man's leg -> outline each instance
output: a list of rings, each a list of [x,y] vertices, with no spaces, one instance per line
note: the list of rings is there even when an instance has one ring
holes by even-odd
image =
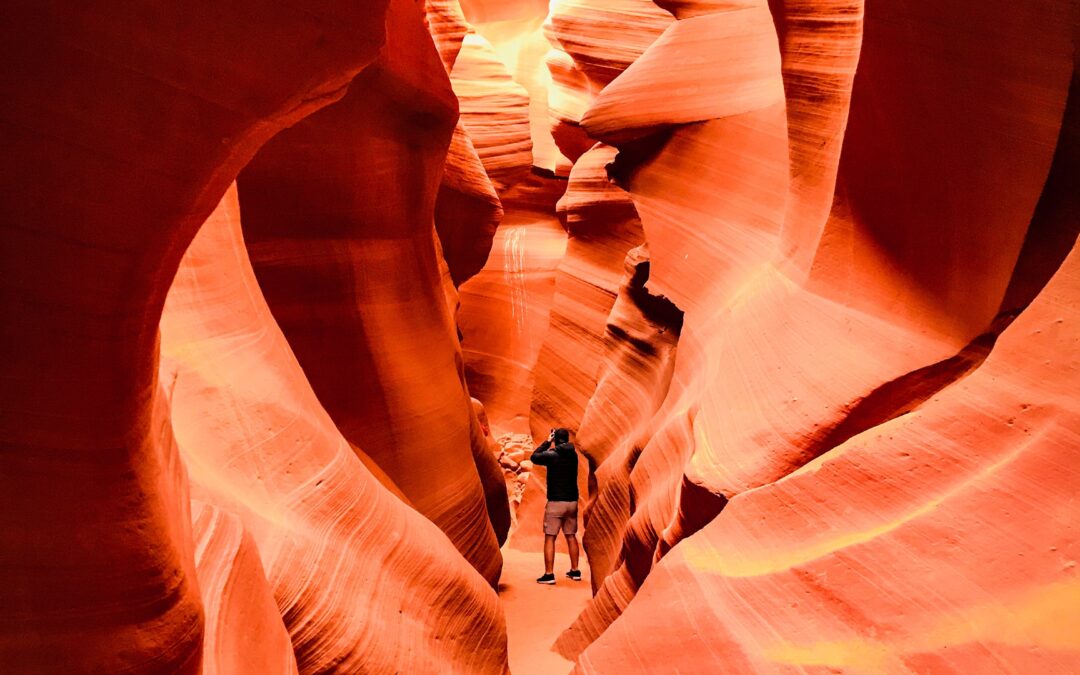
[[[571,571],[577,571],[579,568],[579,548],[578,541],[575,534],[564,534],[569,552],[570,562],[570,567]]]
[[[544,549],[545,574],[553,574],[554,558],[557,535],[551,535],[545,534]]]

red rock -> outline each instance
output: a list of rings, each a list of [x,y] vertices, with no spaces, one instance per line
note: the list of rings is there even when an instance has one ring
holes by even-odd
[[[494,434],[528,433],[533,374],[532,370],[542,346],[553,299],[555,270],[565,250],[566,235],[555,215],[555,206],[566,184],[558,179],[532,175],[503,200],[506,214],[496,235],[491,254],[483,270],[461,286],[461,309],[458,317],[470,394],[484,402]]]
[[[111,7],[52,2],[9,3],[0,32],[5,100],[3,111],[4,187],[0,202],[2,281],[3,338],[0,495],[1,661],[9,672],[198,672],[203,639],[203,613],[197,585],[185,483],[173,447],[166,408],[157,387],[157,324],[169,283],[189,242],[238,172],[261,145],[277,131],[341,96],[347,83],[376,56],[382,43],[384,3],[313,2],[302,7],[229,0],[148,7],[144,2]]]
[[[645,238],[629,195],[608,181],[604,166],[615,157],[615,149],[599,144],[577,160],[570,175],[567,190],[558,205],[560,217],[569,234],[566,252],[556,271],[556,285],[551,320],[534,372],[530,423],[534,435],[541,438],[549,428],[562,427],[577,430],[586,407],[595,390],[605,354],[607,322],[623,276],[625,252],[639,244]]]
[[[185,463],[198,498],[237,515],[256,546],[302,672],[342,671],[433,670],[450,663],[463,670],[503,670],[506,660],[503,620],[493,591],[440,530],[392,493],[397,488],[361,448],[351,446],[322,407],[259,291],[241,236],[237,196],[234,188],[202,229],[187,254],[169,294],[162,323],[163,380],[172,391],[172,416]],[[244,638],[250,622],[222,621],[213,642],[228,645]],[[447,624],[462,625],[462,631],[444,635]]]
[[[623,149],[611,170],[631,193],[653,255],[649,286],[687,312],[671,389],[658,413],[646,406],[622,424],[635,438],[599,448],[598,492],[585,533],[594,575],[602,580],[597,596],[559,645],[564,654],[574,654],[597,638],[581,659],[582,670],[638,668],[659,658],[674,591],[634,597],[642,583],[649,589],[655,564],[725,524],[738,500],[782,484],[807,464],[888,425],[890,420],[922,406],[979,365],[1003,320],[1005,287],[1032,286],[1013,270],[1055,147],[1069,68],[1062,19],[1052,4],[1024,10],[1002,39],[1014,48],[952,59],[946,29],[970,40],[999,16],[987,7],[971,16],[952,3],[929,9],[878,8],[871,14],[853,86],[858,8],[777,2],[783,64],[733,60],[698,76],[673,64],[692,58],[702,35],[714,30],[738,32],[722,43],[767,56],[774,36],[761,7],[695,4],[676,7],[679,20],[634,64],[602,91],[582,121],[585,128]],[[739,631],[685,652],[700,669],[707,653],[714,669],[770,669],[793,664],[857,665],[861,647],[836,637],[812,657],[797,649],[775,659],[754,650],[755,636]],[[1022,79],[1041,93],[1025,105],[988,109],[978,118],[981,136],[975,139],[965,104],[933,92],[962,71],[982,74],[967,82],[967,97],[990,100]],[[672,631],[688,631],[727,610],[710,602],[711,586],[678,601],[689,620]],[[778,646],[818,629],[813,622],[771,625],[767,610],[760,624]],[[709,581],[708,557],[724,558],[726,535],[681,577],[680,588]],[[662,104],[657,81],[702,83],[679,107]],[[1007,180],[1008,194],[992,205],[982,197],[1007,156],[1019,163]],[[838,612],[837,625],[862,626],[834,609],[841,604],[870,613],[876,595],[867,591],[832,607],[824,598],[811,606]],[[1006,135],[1013,150],[983,164],[984,149]],[[990,570],[994,560],[972,539],[969,564]],[[1029,30],[1050,36],[1040,57],[1021,36]],[[928,140],[958,125],[965,127],[963,143]],[[854,87],[845,151],[839,152],[850,86]],[[653,649],[625,641],[628,635],[657,634]],[[935,101],[930,123],[916,109],[922,99]],[[977,255],[961,253],[961,242],[982,241]],[[913,570],[896,567],[896,584],[912,578]],[[981,224],[991,222],[995,235],[987,240]],[[938,182],[924,189],[930,166]],[[775,101],[786,92],[787,115]],[[832,177],[838,175],[837,199],[832,201]],[[892,556],[884,555],[876,566],[891,567]],[[914,53],[919,67],[900,66]],[[891,661],[875,661],[885,671],[897,666]],[[847,481],[863,476],[856,463]],[[928,606],[928,617],[949,610]],[[854,573],[841,559],[834,569]],[[894,30],[916,23],[926,30]],[[891,74],[905,71],[902,87]]]
[[[563,154],[576,162],[596,141],[581,128],[581,120],[597,93],[643,53],[671,22],[671,16],[648,0],[575,0],[558,3],[552,8],[545,31],[553,47],[545,59],[553,80],[548,104],[551,120],[551,133]]]
[[[203,647],[203,673],[225,675],[234,673],[271,674],[294,674],[298,672],[293,648],[267,581],[255,542],[236,515],[195,500],[192,504],[192,521],[195,544],[196,568],[206,615],[206,635]]]
[[[981,670],[1008,667],[1063,673],[1077,666],[1076,642],[1069,628],[1077,591],[1072,561],[1080,551],[1070,505],[1078,486],[1074,474],[1059,468],[1076,461],[1078,420],[1071,385],[1079,372],[1074,300],[1080,289],[1080,258],[1075,251],[1038,298],[1002,336],[984,363],[971,376],[937,395],[917,411],[853,438],[813,463],[775,483],[736,496],[717,519],[672,550],[657,566],[625,613],[581,656],[580,672],[642,667],[660,652],[669,668],[774,670],[809,666],[859,670]],[[715,628],[707,636],[691,628],[706,620]],[[685,647],[675,653],[668,648],[675,635]]]
[[[452,136],[435,205],[435,224],[442,248],[442,256],[448,265],[453,283],[458,285],[481,269],[490,251],[492,238],[503,213],[499,199],[468,133],[459,119]],[[447,73],[452,72],[466,36],[471,30],[456,0],[428,0],[425,5],[425,22],[434,39]]]
[[[261,673],[507,671],[507,629],[496,593],[503,544],[537,555],[545,493],[531,438],[566,425],[581,451],[582,533],[594,595],[553,647],[583,672],[689,671],[1068,672],[1079,670],[1076,506],[1077,412],[1080,172],[1075,6],[1060,0],[914,3],[808,0],[396,0],[355,7],[319,0],[299,10],[227,0],[214,6],[90,8],[16,2],[3,25],[5,190],[0,202],[5,359],[0,472],[0,663],[13,672]],[[517,605],[510,617],[564,616]]]
[[[527,177],[532,165],[528,94],[524,88],[514,82],[489,42],[479,34],[471,33],[465,36],[461,51],[451,73],[454,91],[460,101],[462,126],[469,134],[487,173],[500,195]]]
[[[474,448],[470,399],[459,370],[461,355],[441,283],[432,226],[434,202],[455,119],[456,104],[445,71],[414,3],[401,0],[388,13],[388,46],[378,61],[356,79],[343,100],[298,123],[266,144],[238,178],[245,238],[257,278],[268,303],[319,399],[349,442],[373,458],[419,511],[442,528],[463,554],[494,585],[500,566],[497,538],[487,513],[485,492],[475,463],[487,447]]]

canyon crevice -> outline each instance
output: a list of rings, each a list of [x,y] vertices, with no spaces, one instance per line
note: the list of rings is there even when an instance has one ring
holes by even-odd
[[[296,6],[233,0],[106,5],[15,1],[0,31],[3,66],[0,306],[4,312],[0,444],[0,663],[3,673],[543,673],[710,672],[1065,673],[1080,670],[1080,388],[1080,68],[1080,9],[1066,0],[909,3],[853,0],[319,0]],[[586,585],[537,589],[546,473],[527,454],[555,427],[569,428],[578,449]],[[521,638],[539,620],[538,641]]]

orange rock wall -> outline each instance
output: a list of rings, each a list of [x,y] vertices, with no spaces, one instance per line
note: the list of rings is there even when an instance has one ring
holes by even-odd
[[[891,525],[855,534],[862,503],[896,482],[915,495],[901,520],[919,520],[956,496],[950,489],[844,452],[854,443],[881,454],[904,442],[886,431],[901,420],[916,438],[951,433],[912,446],[962,446],[973,473],[973,491],[1006,477],[993,446],[1022,454],[1031,442],[1010,437],[1013,419],[1008,403],[940,405],[941,397],[963,397],[960,382],[987,382],[976,400],[994,401],[997,382],[990,359],[1023,361],[1019,338],[993,346],[996,337],[1032,298],[1072,245],[1077,229],[1062,224],[1076,204],[1062,204],[1056,176],[1075,175],[1073,122],[1063,114],[1073,65],[1069,42],[1071,18],[1064,3],[1043,3],[1019,9],[949,3],[917,8],[849,3],[663,3],[678,19],[620,75],[601,89],[579,119],[583,132],[620,149],[607,171],[627,190],[643,226],[651,261],[647,288],[686,312],[669,384],[656,378],[657,360],[625,365],[622,387],[595,390],[586,405],[577,439],[595,467],[593,499],[587,510],[585,540],[597,596],[557,646],[586,672],[643,669],[661,661],[684,669],[765,670],[813,666],[888,670],[985,667],[989,659],[1024,665],[1021,644],[1047,649],[1041,662],[1059,670],[1075,663],[1076,645],[1042,622],[1028,639],[997,637],[981,593],[1041,603],[1072,576],[1066,567],[1029,579],[1021,572],[991,589],[1000,555],[1033,555],[1050,571],[1062,547],[1075,547],[1075,534],[1058,520],[1032,548],[1020,539],[968,533],[944,539],[932,528],[912,534],[911,551],[957,546],[981,591],[958,589],[958,581],[937,578],[952,594],[937,602],[915,592],[928,582],[915,554],[886,553]],[[728,595],[734,577],[758,577],[787,573],[811,594],[801,603],[793,586],[776,600],[808,612],[787,623],[757,601],[774,593],[771,577]],[[1077,426],[1076,413],[1049,384],[1047,430]],[[742,527],[784,519],[789,511],[808,529],[801,534],[784,529],[744,537]],[[1056,432],[1026,429],[1033,438],[1048,434],[1046,462],[1066,462],[1072,445]],[[794,557],[764,555],[736,571],[721,560],[743,560],[747,546],[803,551]],[[1065,375],[1078,366],[1062,339],[1031,351],[1056,355]],[[750,514],[741,505],[789,483],[799,489]],[[964,429],[982,414],[1003,425],[976,444]],[[574,394],[552,415],[549,392],[536,391],[533,412],[554,416],[574,412]],[[871,568],[880,580],[854,591],[843,580]],[[1040,225],[1039,210],[1048,199],[1056,204],[1058,228]],[[900,630],[925,642],[890,637],[888,617],[907,616]],[[830,499],[845,516],[825,523],[816,505]],[[882,587],[913,604],[905,610],[877,600]],[[1020,499],[1020,519],[1041,519],[1041,505]],[[1012,611],[1045,619],[1058,609],[1016,605]],[[980,627],[961,632],[952,615],[980,616]],[[933,453],[919,461],[946,474],[950,460]],[[837,485],[817,484],[826,466],[840,471]],[[626,400],[633,381],[657,383]],[[685,661],[673,660],[669,645],[681,639]],[[702,625],[732,626],[714,640]],[[575,70],[588,72],[588,56],[572,56]],[[942,627],[936,642],[919,631],[930,625]],[[1023,103],[1008,97],[1019,87],[1030,92]],[[666,623],[672,610],[686,619],[673,628]],[[1006,12],[1013,18],[1007,28],[991,28]],[[583,43],[597,26],[576,27]],[[619,369],[618,355],[606,355],[606,368]],[[1068,493],[1070,478],[1062,477],[1055,494]],[[610,314],[608,332],[628,319]]]
[[[236,189],[231,189],[189,249],[169,295],[162,324],[163,380],[171,390],[174,427],[197,497],[238,517],[256,545],[277,608],[287,627],[301,672],[431,670],[450,663],[461,669],[501,670],[505,662],[502,616],[493,591],[440,530],[407,505],[389,476],[360,448],[350,445],[322,407],[262,296],[244,248]],[[461,625],[453,637],[441,635],[447,625]],[[240,631],[245,624],[231,623],[222,626]]]
[[[50,2],[17,2],[7,6],[0,37],[3,60],[3,190],[0,196],[0,235],[3,329],[0,501],[0,606],[0,664],[15,672],[197,672],[200,667],[205,621],[196,574],[186,482],[173,445],[167,406],[157,384],[158,321],[166,293],[186,247],[232,181],[262,143],[284,127],[341,96],[352,77],[374,59],[382,43],[384,4],[323,1],[297,7],[228,0],[148,7],[139,2],[113,7]]]
[[[371,457],[420,511],[443,529],[459,549],[493,585],[497,582],[501,561],[474,457],[470,402],[459,368],[461,355],[441,283],[432,230],[434,204],[455,120],[456,102],[445,71],[415,3],[405,0],[392,4],[388,16],[388,43],[380,59],[359,76],[341,102],[311,116],[266,143],[238,180],[246,241],[261,288],[317,395],[348,441]]]
[[[495,437],[570,426],[582,455],[583,534],[594,596],[553,646],[582,672],[1073,672],[1080,669],[1077,495],[1080,256],[1080,107],[1076,5],[1065,0],[910,3],[845,0],[379,0],[362,4],[315,0],[301,9],[233,0],[171,8],[136,1],[109,8],[15,1],[0,28],[4,186],[0,194],[0,306],[5,357],[0,363],[0,662],[7,673],[507,672],[507,629],[497,594],[502,545],[538,549],[544,471],[529,471],[514,533]]]
[[[6,350],[2,456],[4,617],[0,622],[0,661],[9,672],[223,673],[505,671],[505,627],[492,586],[500,568],[495,527],[508,527],[505,487],[472,412],[434,238],[432,204],[458,108],[418,6],[396,2],[387,19],[385,3],[306,5],[303,12],[228,2],[174,10],[125,6],[105,12],[39,3],[11,6],[3,30],[8,97],[3,135],[9,170],[2,202],[4,311],[21,320],[4,324]],[[369,150],[375,209],[357,214],[355,201],[340,199],[341,211],[378,233],[372,214],[395,226],[379,233],[375,253],[406,247],[410,269],[383,275],[405,283],[391,295],[410,297],[441,380],[402,415],[420,414],[439,448],[418,465],[442,458],[453,463],[416,505],[360,444],[378,449],[375,435],[351,445],[327,415],[263,299],[242,242],[235,189],[207,222],[224,191],[261,146],[283,129],[341,98],[344,111],[366,89],[367,103],[406,112],[389,124],[369,116],[338,127],[322,123],[343,147],[305,187],[320,195],[363,195],[334,169]],[[490,219],[474,227],[482,234],[499,205],[486,175],[464,152],[458,188]],[[296,241],[319,211],[284,214],[279,234]],[[457,545],[413,507],[439,515],[433,502],[459,511],[443,521]],[[405,138],[413,173],[383,163]],[[454,265],[464,276],[484,245],[480,235]],[[411,198],[393,202],[383,188],[404,177]],[[284,181],[279,196],[303,205],[296,182]],[[434,399],[454,409],[443,419],[429,407]],[[474,239],[449,228],[448,241]],[[185,249],[189,253],[165,302]]]

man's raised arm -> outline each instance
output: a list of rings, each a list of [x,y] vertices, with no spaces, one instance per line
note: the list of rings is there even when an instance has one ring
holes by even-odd
[[[549,466],[555,463],[558,459],[558,453],[551,446],[553,442],[552,438],[549,438],[536,448],[530,457],[530,461],[537,465]]]

